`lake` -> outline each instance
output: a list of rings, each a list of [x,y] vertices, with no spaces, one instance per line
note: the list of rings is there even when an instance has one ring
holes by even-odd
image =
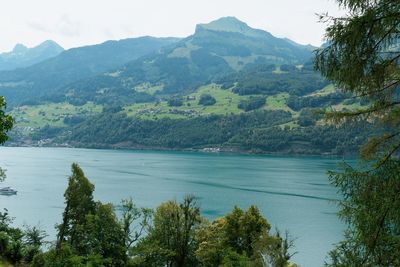
[[[257,205],[273,227],[277,226],[282,231],[287,229],[295,239],[297,253],[293,260],[302,266],[310,267],[322,266],[327,253],[342,237],[344,226],[336,217],[337,208],[331,200],[338,198],[336,191],[329,183],[326,171],[336,168],[338,160],[318,157],[294,157],[178,152],[105,150],[58,148],[28,148],[0,147],[0,166],[7,169],[7,180],[0,186],[10,186],[19,191],[16,196],[0,196],[0,208],[7,208],[15,220],[15,225],[39,225],[49,233],[51,238],[55,238],[54,224],[61,222],[61,215],[64,207],[63,194],[66,188],[71,162],[77,162],[84,170],[86,175],[95,186],[95,200],[117,204],[124,198],[132,197],[138,206],[154,208],[163,201],[174,199],[180,201],[185,194],[194,194],[200,203],[203,215],[211,219],[221,216],[230,211],[236,205],[245,208],[253,204]]]

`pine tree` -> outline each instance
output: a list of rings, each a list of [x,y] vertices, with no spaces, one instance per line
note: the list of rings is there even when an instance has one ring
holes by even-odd
[[[343,91],[352,93],[356,99],[367,98],[371,104],[366,108],[349,111],[329,111],[327,117],[337,123],[352,120],[367,120],[376,124],[383,133],[370,139],[361,150],[361,159],[366,160],[359,169],[345,164],[343,172],[331,172],[330,176],[333,183],[343,195],[343,199],[340,203],[341,209],[339,215],[348,225],[344,240],[330,254],[331,261],[326,265],[333,266],[400,266],[400,160],[398,156],[400,147],[400,3],[396,0],[337,0],[338,4],[347,11],[347,15],[337,18],[322,15],[321,20],[330,23],[326,31],[327,46],[316,53],[316,69],[333,82]]]
[[[61,225],[59,225],[59,230],[57,242],[57,251],[60,250],[63,242],[67,242],[73,248],[78,251],[80,255],[84,255],[88,253],[86,224],[87,222],[86,216],[95,213],[95,203],[93,199],[93,195],[94,187],[85,176],[81,168],[76,163],[72,163],[72,175],[69,177],[68,186],[64,194],[66,206],[63,215],[63,221]]]

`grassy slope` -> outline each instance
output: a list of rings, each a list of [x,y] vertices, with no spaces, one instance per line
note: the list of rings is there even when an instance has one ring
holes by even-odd
[[[23,106],[13,109],[11,113],[15,120],[16,121],[15,126],[21,128],[41,128],[47,125],[55,127],[61,127],[65,126],[64,122],[64,118],[70,116],[82,115],[86,115],[101,112],[102,108],[101,106],[92,103],[88,103],[82,106],[75,106],[68,103],[51,103],[47,104],[32,106]]]
[[[241,100],[245,100],[252,96],[241,96],[234,93],[229,89],[221,89],[220,85],[212,84],[200,87],[196,92],[183,97],[183,105],[179,107],[169,107],[166,100],[159,103],[143,103],[131,105],[124,108],[125,112],[130,116],[134,116],[143,119],[151,119],[170,118],[174,119],[208,115],[212,114],[223,115],[239,114],[245,112],[237,107]],[[286,104],[286,99],[290,96],[286,93],[281,93],[267,98],[266,104],[262,109],[269,110],[283,110],[291,112],[294,116],[298,114],[291,110]],[[216,99],[216,103],[211,106],[203,106],[198,104],[201,94],[210,94]]]
[[[187,119],[198,116],[205,116],[213,114],[220,115],[235,115],[245,112],[238,108],[239,101],[247,99],[252,96],[243,96],[233,93],[231,89],[222,89],[219,85],[213,84],[200,87],[196,92],[183,97],[183,105],[179,107],[169,107],[166,100],[156,103],[141,103],[123,107],[123,110],[129,116],[147,120],[153,120],[165,118],[178,119]],[[24,106],[16,108],[12,111],[12,115],[16,118],[16,126],[24,133],[28,133],[34,129],[45,127],[47,125],[54,127],[65,127],[64,118],[69,116],[88,115],[98,113],[102,111],[102,106],[89,103],[82,106],[74,106],[68,103],[51,103],[35,106]],[[268,96],[266,100],[266,105],[261,109],[268,110],[282,110],[290,112],[293,117],[293,121],[281,125],[281,127],[298,127],[297,120],[299,113],[292,110],[286,104],[289,94],[285,93],[281,93],[272,96]],[[210,94],[216,99],[216,103],[211,106],[203,106],[198,104],[201,94]],[[136,90],[154,93],[162,89],[162,86],[152,86],[148,83],[137,86]],[[312,94],[313,96],[331,94],[336,90],[333,85],[329,85]],[[347,105],[342,103],[331,108],[340,109],[346,108],[350,109],[359,107],[358,104]]]
[[[180,118],[187,118],[212,114],[224,115],[233,114],[238,114],[244,112],[237,107],[240,100],[247,99],[247,96],[240,96],[227,89],[225,90],[220,88],[220,86],[213,84],[200,87],[196,92],[183,97],[183,105],[179,107],[172,107],[168,106],[167,101],[162,101],[159,103],[144,103],[131,105],[124,108],[128,115],[129,116],[135,116],[144,119],[148,119],[171,118],[175,119]],[[216,104],[209,106],[203,106],[198,104],[201,94],[211,94],[216,100]]]

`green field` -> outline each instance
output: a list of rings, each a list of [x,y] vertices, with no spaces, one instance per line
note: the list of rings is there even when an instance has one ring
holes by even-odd
[[[326,86],[320,90],[317,91],[311,94],[307,95],[308,96],[323,96],[331,94],[336,92],[337,90],[337,88],[332,84],[330,84]]]
[[[213,114],[221,115],[238,114],[244,112],[237,107],[240,101],[243,100],[248,99],[248,96],[240,96],[234,93],[229,89],[223,89],[219,86],[214,84],[200,87],[196,92],[183,97],[183,105],[179,107],[174,107],[168,106],[167,101],[162,101],[158,103],[145,103],[135,104],[124,107],[125,112],[130,116],[133,116],[145,119],[174,118],[172,119],[184,118],[188,118]],[[203,106],[198,104],[201,94],[210,94],[216,99],[216,103],[211,106]]]
[[[235,115],[245,112],[237,107],[240,101],[248,99],[253,96],[243,96],[233,93],[231,89],[222,89],[219,85],[211,84],[200,87],[196,92],[182,97],[183,105],[178,107],[172,107],[168,105],[166,100],[156,103],[143,103],[135,104],[124,107],[124,110],[128,116],[134,116],[143,119],[151,120],[165,118],[177,119],[190,118],[198,116],[204,116],[213,114],[218,115]],[[289,94],[285,93],[281,93],[272,96],[268,96],[266,100],[266,105],[261,109],[268,110],[282,110],[290,112],[295,116],[298,114],[287,106],[286,103]],[[208,94],[212,96],[216,99],[216,103],[211,106],[204,106],[198,104],[201,95]]]
[[[102,107],[100,105],[96,105],[92,103],[87,103],[81,106],[75,106],[68,103],[48,103],[50,104],[45,104],[33,106],[24,106],[18,107],[13,109],[11,113],[14,118],[16,123],[15,126],[18,127],[26,127],[41,128],[47,125],[56,127],[60,127],[65,126],[64,122],[64,118],[71,116],[83,115],[88,115],[100,112],[102,111]]]
[[[282,93],[267,97],[266,101],[266,105],[264,108],[264,109],[269,110],[281,110],[288,111],[295,115],[297,113],[287,106],[286,102],[289,96],[289,94],[287,93]]]
[[[157,102],[149,103],[137,103],[123,107],[123,110],[128,116],[146,120],[156,120],[165,118],[176,119],[188,119],[200,116],[215,115],[236,115],[246,112],[238,108],[240,101],[247,100],[254,96],[242,96],[232,92],[232,89],[222,89],[218,84],[211,84],[197,88],[196,92],[180,97],[183,101],[183,105],[178,107],[169,106],[166,99]],[[36,129],[42,128],[46,126],[57,127],[65,127],[64,119],[68,117],[77,116],[85,117],[102,111],[102,106],[89,102],[81,106],[75,106],[68,103],[52,103],[33,106],[23,106],[15,108],[12,113],[16,121],[16,126],[21,130],[28,133]],[[266,97],[266,104],[260,109],[267,110],[282,110],[291,112],[293,121],[280,126],[292,128],[298,126],[296,120],[299,116],[299,112],[294,111],[287,106],[286,102],[289,97],[289,93],[281,93]],[[135,87],[135,90],[146,92],[153,94],[162,89],[162,85],[152,85],[148,83],[144,83]],[[208,94],[214,97],[216,101],[215,105],[207,106],[199,105],[199,100],[202,94]],[[314,93],[314,96],[325,95],[336,91],[333,85],[329,85],[324,88]],[[342,103],[331,108],[342,110],[344,108],[350,109],[359,107],[359,104],[346,105]]]

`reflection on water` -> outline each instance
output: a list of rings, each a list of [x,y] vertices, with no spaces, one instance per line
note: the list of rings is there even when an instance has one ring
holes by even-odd
[[[336,168],[336,160],[316,157],[301,158],[291,157],[238,155],[172,152],[136,151],[94,150],[54,148],[14,148],[0,147],[0,165],[8,169],[8,179],[2,184],[17,189],[19,195],[12,197],[0,196],[0,206],[9,209],[10,214],[15,217],[16,224],[39,224],[55,237],[54,225],[60,221],[63,208],[63,194],[66,187],[71,163],[78,162],[96,187],[95,198],[104,202],[110,202],[118,205],[123,198],[132,197],[139,206],[156,207],[160,202],[172,199],[180,199],[186,194],[195,194],[201,206],[203,215],[212,219],[223,215],[237,205],[245,208],[252,204],[257,205],[270,222],[282,230],[288,229],[292,236],[296,237],[296,249],[299,253],[295,256],[295,260],[303,266],[321,266],[327,253],[334,243],[341,239],[343,227],[335,215],[336,209],[333,201],[338,198],[335,189],[329,185],[326,170]]]

